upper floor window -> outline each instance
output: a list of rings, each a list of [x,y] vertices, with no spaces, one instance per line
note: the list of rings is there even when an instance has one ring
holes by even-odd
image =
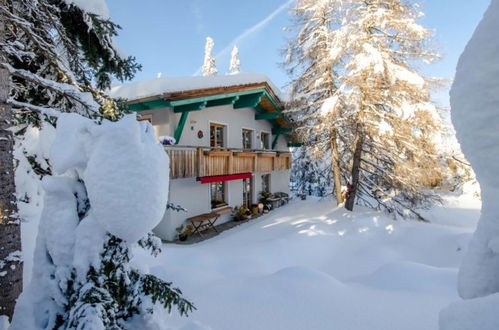
[[[211,123],[210,126],[210,147],[215,148],[220,147],[224,147],[225,145],[225,127],[224,125]]]
[[[261,149],[270,149],[270,135],[269,133],[261,132],[260,135]]]
[[[243,129],[242,132],[242,143],[243,149],[252,149],[252,137],[253,131],[248,129]]]

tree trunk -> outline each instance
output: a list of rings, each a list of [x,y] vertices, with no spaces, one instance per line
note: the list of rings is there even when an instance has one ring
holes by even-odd
[[[358,190],[360,171],[360,167],[362,151],[364,137],[364,133],[360,124],[358,124],[357,127],[356,134],[354,142],[355,148],[353,158],[352,169],[351,174],[352,180],[351,184],[352,188],[349,193],[348,198],[345,204],[345,208],[350,211],[353,211],[354,204],[357,190]]]
[[[337,204],[338,205],[343,203],[343,198],[341,190],[341,172],[339,160],[339,153],[337,143],[337,132],[335,128],[332,128],[330,134],[330,143],[332,154],[332,172],[334,180],[334,186]]]
[[[22,290],[22,276],[21,241],[20,222],[18,217],[15,191],[13,150],[14,145],[13,134],[9,129],[12,124],[13,114],[11,108],[7,103],[7,99],[10,91],[9,85],[9,74],[7,70],[0,68],[0,289],[0,315],[6,315],[11,321],[16,301]],[[5,42],[5,15],[0,16],[0,43]],[[0,54],[0,60],[3,64],[7,59],[5,54]],[[0,6],[6,6],[6,0],[0,0]]]

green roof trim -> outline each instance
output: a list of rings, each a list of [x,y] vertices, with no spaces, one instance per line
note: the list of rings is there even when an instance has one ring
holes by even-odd
[[[283,134],[288,134],[292,132],[292,128],[284,128],[281,127],[277,128],[273,128],[272,130],[272,134],[276,135]]]
[[[178,144],[180,140],[184,127],[188,117],[189,112],[183,112],[180,118],[179,123],[176,128],[174,136],[175,140],[175,144]]]
[[[238,101],[240,97],[238,96],[232,96],[230,97],[207,101],[207,103],[206,107],[222,106],[223,105],[233,104],[237,102],[235,101]]]
[[[281,117],[281,113],[277,112],[261,112],[263,113],[259,113],[255,114],[255,120],[264,120],[277,119],[280,115]]]
[[[268,91],[264,88],[256,88],[256,89],[199,97],[169,101],[165,100],[160,96],[156,99],[147,101],[128,104],[128,109],[137,112],[162,108],[171,107],[175,113],[182,113],[180,120],[175,132],[175,138],[178,144],[189,112],[194,111],[199,111],[207,107],[211,107],[225,105],[233,104],[234,109],[249,108],[256,109],[255,120],[268,120],[273,125],[272,134],[279,135],[288,134],[292,132],[292,128],[284,128],[279,126],[277,122],[279,118],[283,119],[286,123],[291,124],[290,120],[283,112],[276,99],[270,95]],[[277,112],[268,112],[259,105],[263,97],[267,98]],[[277,136],[274,142],[277,143]]]
[[[168,102],[162,99],[157,99],[153,100],[144,102],[130,104],[128,105],[128,109],[132,111],[139,111],[155,109],[155,108],[168,107]]]
[[[253,108],[257,106],[260,102],[264,94],[264,91],[258,91],[258,92],[251,94],[240,96],[239,100],[235,103],[234,104],[234,109],[237,109],[251,107]]]
[[[176,113],[188,112],[193,111],[197,111],[201,110],[207,106],[207,101],[201,101],[203,102],[199,102],[187,104],[176,106],[173,107],[173,111]]]
[[[273,141],[272,145],[272,149],[275,149],[275,147],[278,141],[278,139],[280,135],[281,134],[276,134]]]

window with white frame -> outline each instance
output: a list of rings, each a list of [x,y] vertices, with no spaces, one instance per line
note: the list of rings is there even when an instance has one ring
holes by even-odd
[[[252,149],[252,143],[253,131],[248,129],[242,129],[242,145],[243,149]]]
[[[265,132],[261,132],[260,135],[261,149],[270,149],[270,134]]]

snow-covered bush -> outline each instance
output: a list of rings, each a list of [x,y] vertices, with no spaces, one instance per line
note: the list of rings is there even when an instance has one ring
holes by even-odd
[[[499,178],[497,167],[499,160],[499,135],[496,130],[499,118],[499,0],[493,0],[459,60],[455,79],[450,93],[452,118],[463,152],[472,165],[481,188],[482,200],[481,218],[459,272],[458,283],[459,296],[470,300],[453,304],[442,312],[440,320],[441,329],[447,330],[466,329],[490,330],[499,328],[499,314],[497,310],[499,306],[499,209],[497,201],[499,197]]]
[[[133,327],[144,329],[165,327],[165,321],[149,315],[161,310],[163,317],[175,306],[182,316],[194,308],[190,302],[181,297],[180,290],[171,288],[171,283],[165,282],[152,275],[143,274],[130,266],[131,248],[134,244],[150,249],[153,254],[159,253],[160,241],[149,233],[161,220],[167,205],[169,160],[161,145],[156,142],[151,124],[144,122],[137,122],[134,115],[129,115],[116,122],[104,121],[99,125],[88,119],[76,114],[61,114],[58,120],[57,134],[50,153],[54,174],[43,179],[45,195],[36,246],[32,280],[18,301],[11,329],[126,329],[128,323],[133,322]]]

